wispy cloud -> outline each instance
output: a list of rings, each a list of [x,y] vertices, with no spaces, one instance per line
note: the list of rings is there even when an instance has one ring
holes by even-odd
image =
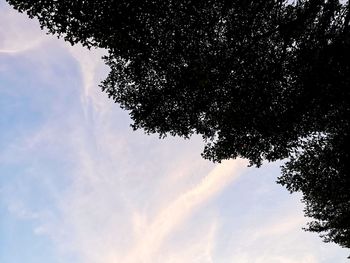
[[[73,47],[69,46],[68,49],[70,53],[78,63],[80,70],[83,82],[83,91],[81,92],[81,96],[82,104],[86,119],[88,114],[101,114],[103,110],[107,108],[105,97],[101,93],[100,89],[98,87],[99,82],[103,79],[102,76],[97,74],[100,71],[108,72],[101,58],[106,52],[100,49],[94,50],[95,49],[89,50],[84,48],[79,44]],[[90,112],[89,107],[93,107]],[[91,56],[91,52],[95,53]]]
[[[153,142],[153,138],[136,135],[130,136],[116,129],[112,122],[119,122],[113,118],[113,113],[118,115],[116,107],[112,107],[107,98],[96,88],[100,78],[96,69],[101,67],[101,50],[92,55],[81,48],[66,46],[66,50],[78,63],[83,88],[79,90],[82,99],[80,106],[85,115],[79,115],[79,107],[74,107],[78,112],[72,112],[72,108],[64,110],[60,114],[69,114],[69,118],[59,119],[59,123],[48,121],[30,136],[13,144],[22,147],[13,150],[13,156],[20,152],[23,157],[35,151],[42,151],[46,144],[53,146],[59,141],[57,151],[70,150],[64,153],[73,159],[75,164],[71,176],[71,183],[68,189],[62,192],[53,187],[52,191],[59,217],[36,227],[34,233],[50,235],[62,250],[78,253],[84,262],[117,262],[121,259],[126,262],[138,262],[141,256],[148,262],[154,262],[153,258],[159,253],[165,238],[188,219],[202,204],[223,190],[237,175],[242,161],[228,162],[218,166],[208,176],[194,175],[198,179],[203,178],[197,184],[192,180],[190,185],[184,183],[167,197],[163,196],[169,202],[149,196],[141,191],[135,200],[134,189],[128,189],[124,187],[130,185],[135,178],[130,172],[134,161],[130,162],[127,158],[132,158],[132,153],[125,155],[129,150],[128,139]],[[183,152],[183,156],[172,160],[184,166],[172,171],[167,168],[164,174],[160,171],[152,175],[152,171],[143,171],[145,178],[137,177],[138,182],[146,186],[150,177],[156,181],[152,186],[159,187],[171,184],[175,178],[187,181],[193,170],[199,170],[204,161],[193,161],[193,157],[187,160],[188,153]],[[197,241],[198,246],[189,250],[181,256],[169,255],[173,262],[180,262],[184,256],[191,257],[194,251],[201,251],[209,259],[212,240],[215,233],[215,223],[208,221],[211,230]],[[150,144],[157,149],[151,154],[151,158],[169,151],[167,145],[158,146]],[[147,145],[141,145],[139,150],[145,153],[143,162],[149,161]],[[141,203],[148,199],[152,212],[146,211]],[[65,88],[62,92],[70,93],[69,88]],[[159,162],[166,162],[165,158],[159,158]],[[187,168],[196,164],[197,168]],[[145,220],[136,219],[141,217]]]
[[[190,217],[206,202],[219,193],[233,180],[239,175],[239,170],[244,163],[239,161],[233,162],[232,161],[215,167],[202,181],[192,188],[183,190],[176,199],[160,209],[153,218],[146,210],[134,210],[139,204],[133,204],[127,201],[129,189],[121,190],[118,186],[118,177],[110,173],[110,177],[103,180],[90,180],[89,184],[79,181],[62,205],[64,216],[64,224],[55,228],[69,230],[69,235],[59,241],[66,245],[67,239],[75,238],[72,245],[79,252],[85,262],[104,262],[108,263],[119,262],[162,262],[159,258],[175,262],[182,262],[176,259],[175,250],[171,253],[161,250],[167,242],[165,242],[172,234],[176,234],[176,230],[189,222]],[[193,251],[197,250],[197,254],[210,258],[211,244],[215,234],[215,222],[216,218],[212,218],[207,224],[211,225],[207,233],[200,236],[198,240],[193,240]],[[141,198],[148,198],[141,191]],[[186,256],[193,256],[189,250]],[[154,201],[151,205],[160,206]],[[202,245],[196,247],[194,243]],[[193,260],[187,257],[187,261]],[[189,239],[191,234],[187,233]],[[185,260],[182,255],[181,260]]]
[[[164,238],[170,234],[178,225],[182,223],[203,203],[219,192],[232,180],[238,176],[239,172],[248,163],[238,160],[236,161],[226,162],[218,166],[211,172],[196,186],[192,189],[182,194],[167,207],[159,212],[159,213],[150,225],[146,225],[142,227],[143,231],[140,231],[136,241],[136,244],[128,254],[124,262],[152,262],[160,247]]]
[[[0,25],[2,25],[0,28],[0,53],[6,53],[11,54],[28,51],[32,49],[37,47],[52,38],[47,37],[41,32],[39,35],[40,30],[39,23],[37,22],[28,23],[28,17],[25,15],[18,15],[18,12],[8,7],[4,8],[2,7],[0,10]],[[26,30],[17,30],[21,28]]]

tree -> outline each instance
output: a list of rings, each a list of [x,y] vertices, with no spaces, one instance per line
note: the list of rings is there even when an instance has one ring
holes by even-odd
[[[108,50],[108,55],[104,58],[111,71],[100,87],[114,100],[130,113],[134,129],[144,129],[146,133],[158,133],[162,138],[168,134],[189,137],[193,134],[201,134],[205,143],[203,156],[214,161],[240,157],[249,159],[251,164],[260,166],[264,160],[273,161],[287,158],[279,182],[292,192],[302,191],[306,215],[315,219],[309,226],[309,230],[321,233],[327,241],[333,241],[345,247],[350,247],[349,155],[346,146],[349,136],[349,117],[350,4],[334,0],[299,0],[292,4],[282,0],[240,0],[234,1],[222,0],[184,1],[162,0],[124,1],[65,0],[55,1],[31,0],[6,0],[17,9],[39,19],[42,27],[74,44],[79,42],[88,47],[100,47]]]
[[[308,224],[309,226],[308,230],[325,234],[322,235],[327,242],[332,241],[345,247],[350,247],[349,231],[350,227],[350,190],[350,182],[348,174],[349,169],[349,153],[346,148],[349,143],[349,136],[344,136],[338,134],[329,136],[319,135],[314,136],[306,142],[302,152],[295,153],[282,170],[282,175],[279,179],[281,184],[286,185],[291,192],[300,191],[303,193],[303,201],[306,205],[305,211],[306,215],[316,220]]]

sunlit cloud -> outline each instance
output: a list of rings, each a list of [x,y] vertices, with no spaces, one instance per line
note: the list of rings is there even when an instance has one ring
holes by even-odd
[[[223,189],[225,185],[236,177],[240,169],[247,165],[247,163],[239,160],[236,161],[226,162],[218,166],[211,172],[196,186],[192,189],[182,194],[173,202],[159,213],[151,224],[143,227],[144,231],[139,231],[139,236],[135,246],[128,255],[124,262],[141,262],[139,261],[151,262],[155,256],[165,237],[171,233],[175,229],[177,225],[181,224],[196,208]]]
[[[85,116],[86,118],[89,113],[96,114],[101,113],[106,107],[106,99],[102,96],[101,91],[98,87],[99,82],[103,80],[102,76],[97,76],[96,72],[100,71],[104,68],[104,72],[107,72],[107,68],[103,63],[102,57],[106,52],[101,49],[95,49],[89,50],[84,48],[79,44],[73,47],[67,47],[70,53],[78,63],[80,70],[83,82],[83,90],[81,93],[81,99],[84,110]],[[89,107],[93,107],[92,111],[89,111]],[[95,53],[91,56],[91,52]]]
[[[50,40],[53,37],[48,37],[40,31],[39,23],[37,22],[28,23],[28,17],[25,15],[18,15],[17,11],[10,8],[0,8],[0,25],[2,25],[0,28],[0,54],[12,54],[29,51],[30,50],[38,47],[43,44],[43,42]],[[17,30],[21,28],[26,30]]]
[[[186,253],[177,256],[174,250],[169,255],[169,250],[162,251],[166,238],[176,233],[176,229],[180,228],[201,205],[217,194],[239,175],[239,169],[245,162],[233,161],[218,166],[192,189],[186,189],[173,201],[165,207],[161,208],[154,218],[144,210],[135,211],[135,206],[123,202],[128,195],[128,192],[120,193],[118,187],[118,178],[110,174],[110,178],[90,180],[88,184],[81,181],[74,187],[69,195],[69,203],[63,203],[62,207],[66,223],[54,228],[63,229],[70,229],[69,234],[75,233],[72,246],[79,252],[85,262],[159,262],[156,257],[171,262],[182,262],[184,256],[194,256],[188,249]],[[194,240],[192,250],[202,257],[211,258],[211,249],[215,234],[215,217],[213,222],[208,222],[210,230],[205,229],[206,234],[200,236],[198,240]],[[66,246],[68,241],[64,238],[61,242]],[[86,169],[83,169],[85,179],[89,180],[86,176]],[[187,250],[183,246],[180,250]],[[152,205],[159,206],[154,202]],[[198,244],[197,248],[194,244]]]

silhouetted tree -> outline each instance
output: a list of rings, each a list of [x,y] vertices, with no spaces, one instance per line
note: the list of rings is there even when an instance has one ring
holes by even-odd
[[[119,1],[93,0],[6,0],[17,9],[39,19],[41,25],[51,33],[61,36],[72,44],[81,43],[87,47],[100,47],[108,50],[108,55],[104,58],[111,71],[101,86],[113,100],[129,111],[135,129],[143,128],[147,133],[157,133],[162,137],[168,134],[189,137],[195,133],[201,135],[206,143],[203,156],[214,161],[240,157],[249,159],[252,165],[260,166],[263,160],[272,161],[289,158],[278,181],[292,191],[302,191],[306,215],[315,219],[309,226],[309,230],[321,233],[327,241],[333,241],[345,247],[350,247],[349,153],[346,146],[349,136],[349,103],[350,53],[349,2],[330,0],[301,0],[290,4],[280,0],[239,0],[233,1],[223,0],[181,1],[167,0]]]
[[[349,143],[349,135],[344,136],[341,134],[330,134],[327,136],[318,134],[313,136],[306,142],[302,152],[296,152],[282,170],[282,175],[279,182],[286,186],[291,192],[300,191],[304,194],[302,200],[306,205],[305,212],[307,216],[312,217],[316,220],[308,224],[308,230],[321,233],[325,241],[332,241],[346,247],[350,247],[349,231],[350,227],[350,190],[350,182],[348,174],[349,168],[349,153],[347,146]]]

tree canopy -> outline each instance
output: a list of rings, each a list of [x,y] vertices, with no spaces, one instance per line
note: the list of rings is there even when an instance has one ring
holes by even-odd
[[[87,47],[107,48],[108,54],[104,58],[111,71],[100,87],[114,100],[130,113],[134,129],[143,129],[148,133],[158,133],[162,138],[168,134],[181,136],[187,138],[194,134],[202,135],[205,144],[203,156],[214,161],[240,157],[249,159],[251,164],[259,166],[264,160],[271,161],[287,159],[278,182],[292,192],[302,191],[306,215],[314,218],[308,229],[319,233],[328,241],[350,248],[350,196],[349,153],[346,146],[349,141],[350,39],[350,1],[326,0],[299,0],[294,2],[279,0],[204,0],[200,1],[148,0],[139,1],[121,0],[30,0],[6,0],[16,9],[38,19],[42,27],[74,44],[80,43]]]

